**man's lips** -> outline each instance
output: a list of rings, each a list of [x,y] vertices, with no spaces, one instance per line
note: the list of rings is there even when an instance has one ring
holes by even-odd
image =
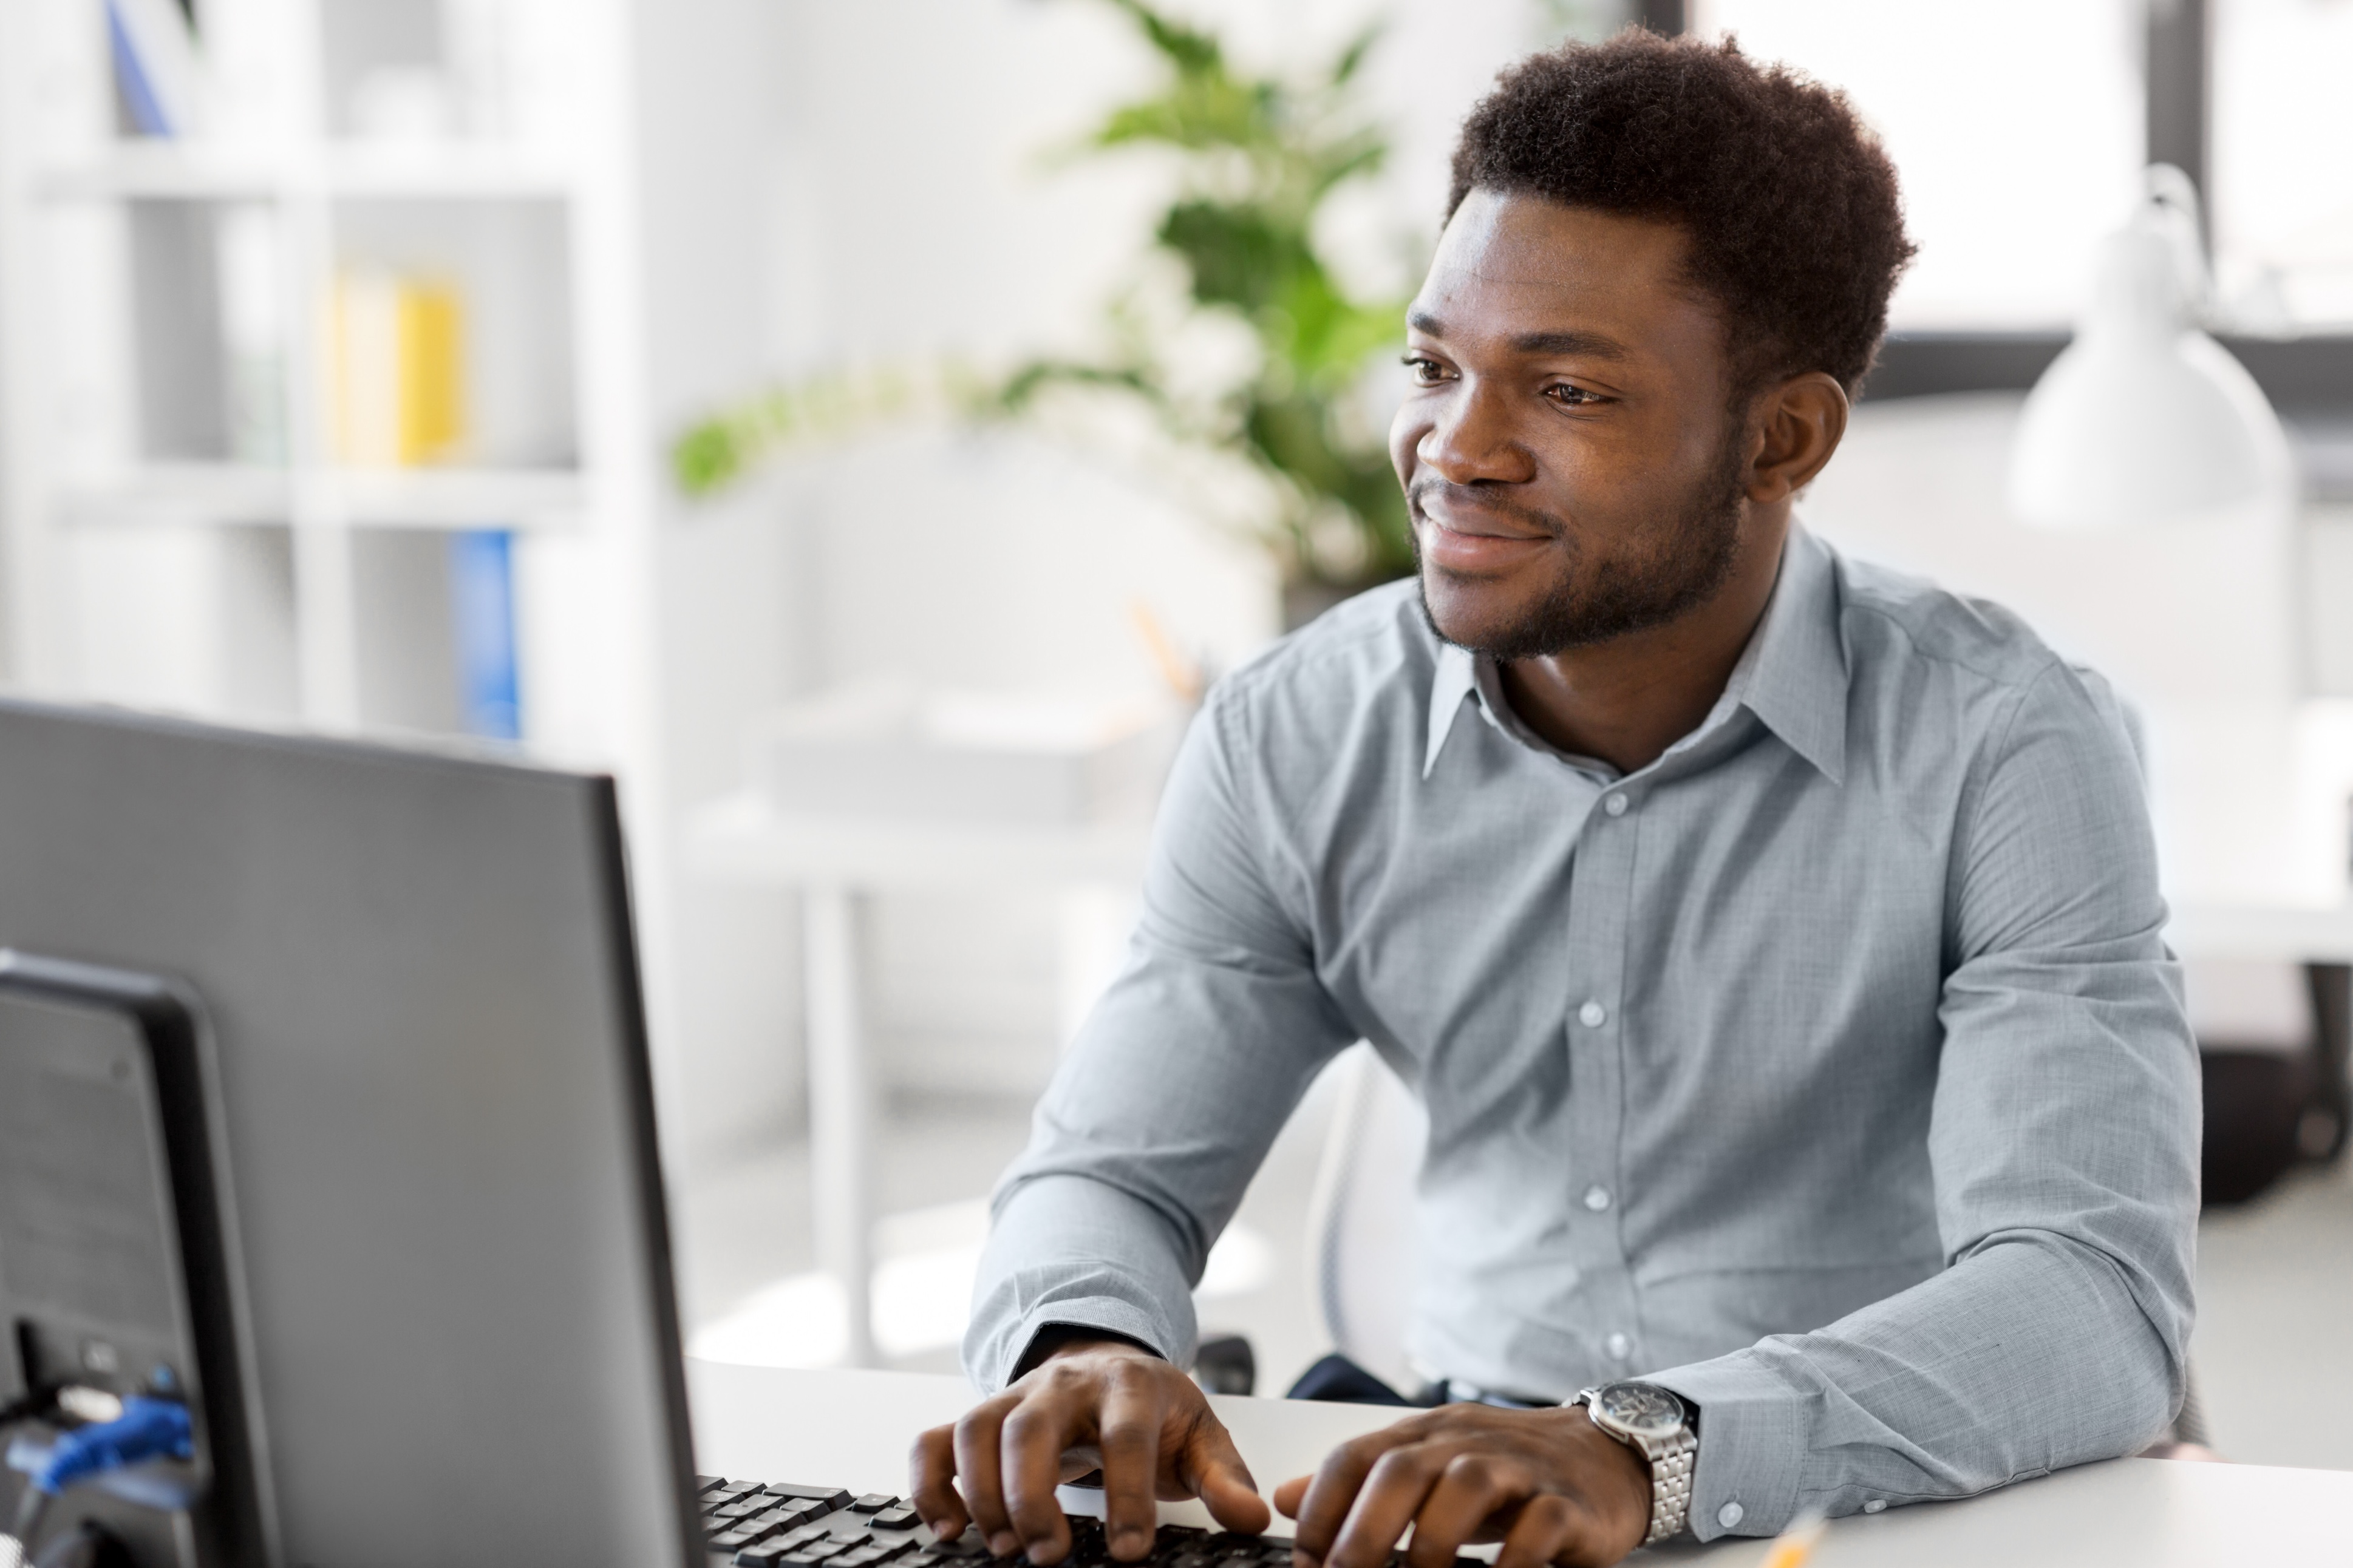
[[[1511,567],[1550,543],[1550,536],[1514,526],[1506,520],[1476,512],[1450,513],[1426,506],[1415,508],[1419,545],[1425,560],[1447,570],[1475,573]]]

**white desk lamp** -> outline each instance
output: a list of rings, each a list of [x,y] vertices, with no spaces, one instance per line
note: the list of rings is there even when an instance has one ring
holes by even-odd
[[[2211,292],[2199,232],[2196,189],[2179,169],[2158,163],[2147,169],[2147,194],[2126,226],[2105,241],[2094,296],[2075,338],[2034,386],[2024,405],[2011,458],[2008,496],[2013,511],[2024,521],[2052,528],[2097,528],[2155,522],[2221,512],[2269,493],[2284,499],[2293,481],[2292,458],[2278,418],[2247,370],[2200,328]]]

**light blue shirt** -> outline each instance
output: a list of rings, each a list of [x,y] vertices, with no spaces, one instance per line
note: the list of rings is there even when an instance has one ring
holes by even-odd
[[[1850,560],[1796,530],[1762,623],[1705,722],[1632,775],[1553,751],[1513,718],[1491,668],[1434,636],[1408,582],[1351,600],[1218,685],[1193,727],[1167,787],[1132,952],[1039,1105],[1031,1145],[1001,1184],[965,1355],[977,1383],[1000,1385],[1039,1328],[1064,1323],[1117,1331],[1183,1361],[1196,1335],[1189,1289],[1278,1129],[1334,1054],[1365,1037],[1423,1101],[1430,1122],[1418,1213],[1428,1269],[1409,1349],[1434,1373],[1548,1400],[1615,1377],[1648,1376],[1699,1406],[1693,1521],[1697,1535],[1773,1533],[1798,1511],[1963,1495],[2146,1446],[2176,1411],[2191,1317],[2200,1113],[2195,1048],[2179,1000],[2139,771],[2116,700],[2004,611]]]

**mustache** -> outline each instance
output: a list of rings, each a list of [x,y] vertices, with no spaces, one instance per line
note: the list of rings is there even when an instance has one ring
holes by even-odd
[[[1556,540],[1567,531],[1565,521],[1554,513],[1510,500],[1472,485],[1459,484],[1427,475],[1416,479],[1407,489],[1406,498],[1410,516],[1416,521],[1426,521],[1425,501],[1434,495],[1466,510],[1484,510],[1508,517]]]

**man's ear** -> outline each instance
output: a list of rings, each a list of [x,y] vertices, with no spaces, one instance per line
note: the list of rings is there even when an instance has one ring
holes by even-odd
[[[1845,391],[1834,378],[1822,372],[1809,372],[1765,388],[1752,410],[1757,451],[1748,475],[1745,494],[1751,502],[1764,506],[1780,502],[1804,488],[1825,466],[1841,440],[1848,423],[1850,405]]]

